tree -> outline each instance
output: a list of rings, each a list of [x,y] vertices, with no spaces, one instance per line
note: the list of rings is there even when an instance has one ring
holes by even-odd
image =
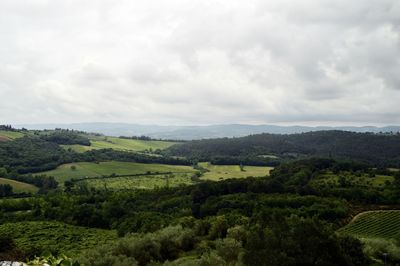
[[[7,197],[13,195],[13,189],[11,185],[7,184],[0,184],[0,197]]]

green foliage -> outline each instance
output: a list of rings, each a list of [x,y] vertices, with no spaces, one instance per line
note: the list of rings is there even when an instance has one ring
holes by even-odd
[[[36,137],[30,137],[26,136],[9,142],[0,142],[0,167],[6,168],[8,172],[15,171],[21,174],[32,172],[42,171],[54,168],[67,159],[67,152],[65,151],[56,144],[42,140]]]
[[[51,133],[43,134],[39,137],[46,141],[55,143],[59,144],[70,145],[76,144],[80,145],[89,146],[91,145],[90,141],[86,136],[81,133],[69,130],[58,130],[54,131],[49,132]]]
[[[400,246],[399,242],[392,239],[390,240],[378,238],[363,238],[361,239],[364,244],[364,250],[367,255],[375,260],[381,262],[382,264],[385,262],[390,264],[387,265],[398,265],[400,262]]]
[[[0,184],[0,197],[7,197],[13,195],[13,187],[9,184]]]
[[[36,258],[27,262],[27,265],[32,266],[41,266],[45,265],[52,266],[80,266],[80,264],[71,258],[68,257],[64,255],[54,256],[49,252],[45,252],[39,257],[34,257]]]
[[[188,142],[170,147],[166,152],[168,155],[184,156],[199,160],[218,159],[218,163],[214,162],[216,164],[238,164],[241,162],[246,165],[246,160],[256,163],[261,160],[256,160],[259,155],[271,154],[284,158],[298,158],[314,156],[356,160],[370,163],[377,166],[388,166],[392,165],[396,167],[400,165],[400,134],[389,135],[366,133],[359,133],[340,131],[318,131],[299,134],[280,135],[276,134],[260,134],[237,138],[229,138],[198,140]],[[266,164],[268,158],[262,158]],[[273,163],[277,159],[270,159]],[[228,160],[231,163],[223,163]]]
[[[186,251],[192,248],[196,242],[193,232],[189,229],[184,229],[180,226],[176,226],[172,227],[167,227],[155,233],[150,233],[143,235],[131,235],[119,240],[114,244],[104,247],[100,247],[99,250],[103,250],[105,255],[112,261],[112,257],[123,258],[130,258],[135,260],[140,265],[146,265],[150,262],[155,261],[163,261],[176,259],[181,251]],[[85,253],[79,260],[87,266],[104,265],[97,262],[101,260],[98,256],[99,252],[95,250]]]
[[[7,223],[0,225],[0,235],[7,235],[12,236],[17,246],[21,249],[29,251],[29,250],[44,251],[49,251],[54,254],[58,254],[62,253],[66,254],[75,255],[86,249],[92,248],[94,246],[103,244],[116,239],[116,235],[115,231],[104,230],[100,229],[87,228],[69,225],[59,222],[52,222],[33,221],[29,222]]]
[[[244,265],[348,265],[369,265],[369,261],[364,255],[361,248],[357,249],[347,250],[346,240],[342,240],[334,235],[331,229],[315,219],[301,219],[294,216],[287,220],[279,218],[270,222],[269,226],[265,229],[256,226],[250,230],[244,247],[245,251],[243,258]],[[361,243],[354,241],[352,245],[361,247]]]

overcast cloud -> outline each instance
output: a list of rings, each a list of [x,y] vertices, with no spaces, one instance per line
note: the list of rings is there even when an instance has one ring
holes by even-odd
[[[262,0],[148,0],[144,1],[124,0],[95,0],[91,1],[73,0],[0,0],[0,123],[60,123],[98,121],[162,124],[271,123],[311,124],[344,124],[365,125],[400,124],[400,0],[390,0],[270,1]]]

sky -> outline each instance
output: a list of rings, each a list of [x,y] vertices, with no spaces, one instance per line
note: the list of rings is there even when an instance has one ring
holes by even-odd
[[[295,0],[148,0],[144,1],[130,0],[0,0],[0,124],[99,122],[118,122],[169,125],[197,125],[234,123],[257,124],[341,125],[400,125],[400,0]]]

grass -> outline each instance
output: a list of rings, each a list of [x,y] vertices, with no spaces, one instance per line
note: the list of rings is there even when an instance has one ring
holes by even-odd
[[[9,140],[11,140],[25,136],[24,135],[24,134],[20,132],[8,131],[0,130],[0,139]]]
[[[248,166],[244,166],[244,171],[241,171],[240,166],[236,165],[214,165],[207,163],[201,163],[198,164],[209,171],[205,172],[201,179],[212,180],[216,181],[231,178],[243,178],[251,176],[256,177],[267,176],[273,168],[271,167]]]
[[[48,171],[39,173],[37,174],[45,174],[50,176],[54,176],[57,181],[62,184],[64,181],[69,180],[73,178],[96,177],[104,175],[110,175],[114,173],[117,175],[126,175],[145,174],[148,172],[161,172],[159,173],[166,172],[193,173],[196,171],[191,167],[187,166],[170,165],[162,164],[150,164],[127,162],[123,162],[111,161],[109,162],[92,163],[90,162],[82,162],[67,164],[62,165],[57,168],[53,170]],[[75,170],[71,169],[75,167]]]
[[[35,193],[40,189],[35,186],[30,184],[17,181],[9,179],[4,178],[0,178],[0,184],[8,184],[12,186],[13,188],[13,192],[20,193],[26,192],[27,193]]]
[[[95,246],[103,244],[117,239],[117,235],[115,231],[74,226],[59,222],[41,221],[30,221],[28,222],[6,223],[0,225],[0,235],[8,234],[12,236],[18,246],[24,249],[32,249],[47,250],[52,252],[75,255],[80,253]]]
[[[347,225],[339,230],[338,232],[352,235],[356,237],[363,238],[372,238],[391,239],[395,239],[400,241],[400,210],[391,210],[389,211],[370,211],[364,212],[358,215]]]
[[[189,185],[194,183],[191,179],[191,174],[181,173],[183,174],[177,174],[151,175],[118,177],[110,178],[93,179],[89,179],[80,182],[86,183],[89,187],[93,187],[97,189],[123,190],[130,189],[153,189],[157,187],[174,187],[182,185]]]
[[[82,153],[87,151],[95,149],[95,148],[91,146],[87,146],[76,144],[72,145],[59,145],[63,148],[67,150],[71,149],[72,150],[78,153]]]
[[[66,149],[72,148],[71,149],[77,152],[84,152],[88,150],[97,149],[111,149],[125,151],[135,151],[135,152],[148,150],[148,151],[152,150],[153,151],[160,149],[160,150],[165,149],[177,143],[176,142],[160,141],[150,141],[130,139],[126,139],[114,137],[108,137],[91,136],[90,138],[91,146],[75,145],[61,145]]]

